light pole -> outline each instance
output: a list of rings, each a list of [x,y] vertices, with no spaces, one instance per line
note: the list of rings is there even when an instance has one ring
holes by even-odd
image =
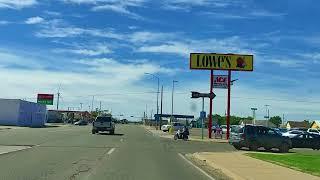
[[[159,114],[159,84],[160,80],[159,76],[155,75],[151,73],[145,73],[146,75],[150,75],[157,79],[157,114]]]
[[[266,116],[265,116],[267,123],[267,127],[269,124],[270,117],[269,114],[269,108],[267,108],[271,105],[265,105],[266,109]]]
[[[258,108],[251,108],[253,115],[253,123],[255,126],[255,122],[256,118],[255,115],[256,117],[255,112],[257,109]]]
[[[172,102],[171,106],[172,104],[171,109],[171,122],[173,119],[173,110],[174,106],[173,102],[174,96],[174,84],[178,82],[179,81],[173,80],[172,83]]]

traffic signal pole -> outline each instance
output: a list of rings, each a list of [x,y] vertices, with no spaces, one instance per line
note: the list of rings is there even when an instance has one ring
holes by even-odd
[[[213,96],[212,98],[211,94],[213,94],[213,70],[211,70],[210,78],[210,103],[209,116],[208,131],[208,137],[211,138],[212,138],[212,118],[213,102]]]

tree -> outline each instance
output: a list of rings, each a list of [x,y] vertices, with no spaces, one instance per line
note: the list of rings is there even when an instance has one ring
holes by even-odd
[[[275,117],[271,117],[269,120],[269,122],[273,123],[274,124],[278,127],[282,124],[282,120],[280,116],[273,116]]]

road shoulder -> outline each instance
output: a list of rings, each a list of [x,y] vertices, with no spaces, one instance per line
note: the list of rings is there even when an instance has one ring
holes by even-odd
[[[319,180],[320,178],[315,176],[297,171],[277,165],[267,162],[249,157],[243,154],[246,152],[239,151],[237,152],[218,152],[220,153],[206,152],[197,153],[191,154],[192,158],[196,159],[201,162],[201,161],[205,161],[208,166],[215,170],[220,170],[224,174],[230,178],[239,180],[248,179],[262,179],[260,180],[269,179],[285,179],[298,180],[302,179],[315,180]]]

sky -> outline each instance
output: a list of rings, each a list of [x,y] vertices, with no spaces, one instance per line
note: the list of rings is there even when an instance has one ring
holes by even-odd
[[[232,72],[232,79],[238,79],[231,88],[231,115],[252,116],[251,107],[257,108],[257,119],[263,119],[266,113],[265,105],[269,105],[270,116],[284,116],[286,120],[312,120],[319,119],[319,76],[318,69],[320,65],[320,37],[318,19],[320,2],[313,0],[300,1],[296,0],[269,1],[247,0],[165,0],[159,1],[143,0],[0,0],[0,62],[1,98],[17,98],[35,101],[38,93],[55,93],[55,105],[47,108],[55,110],[58,90],[61,94],[59,109],[88,110],[99,107],[101,102],[102,109],[111,110],[114,116],[122,115],[131,120],[138,120],[146,111],[149,117],[156,112],[157,78],[144,73],[151,73],[160,78],[160,85],[164,87],[163,104],[163,113],[171,113],[172,80],[176,80],[174,92],[174,113],[199,116],[201,109],[201,99],[191,99],[191,91],[209,92],[210,70],[189,70],[189,54],[193,52],[253,54],[254,58],[254,72]],[[227,89],[213,89],[217,96],[213,102],[213,112],[224,116],[226,108]],[[226,71],[214,71],[214,74],[226,74]],[[205,109],[208,113],[208,101],[206,99]]]

